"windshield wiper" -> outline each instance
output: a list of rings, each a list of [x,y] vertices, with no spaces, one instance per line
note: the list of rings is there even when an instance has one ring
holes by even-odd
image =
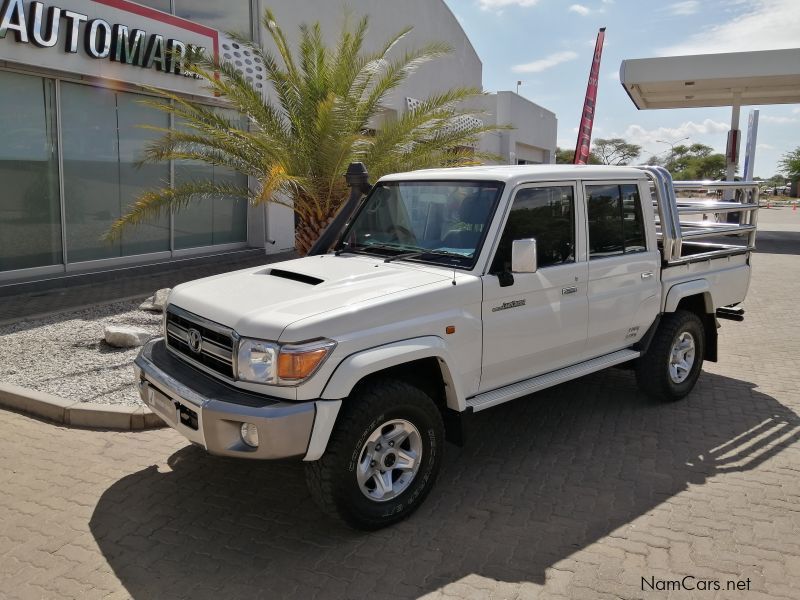
[[[347,242],[343,242],[341,246],[335,253],[337,256],[346,251],[357,253],[363,250],[368,250],[373,248],[381,250],[406,250],[407,248],[402,246],[389,244],[385,243],[365,244],[358,245]]]
[[[351,244],[348,242],[342,242],[339,248],[334,251],[334,256],[338,256],[347,251],[351,252],[355,252],[355,251],[352,247],[351,249]]]
[[[443,250],[436,250],[430,249],[428,250],[423,250],[407,253],[400,254],[386,258],[383,262],[387,263],[398,260],[413,258],[429,255],[439,256],[463,259],[468,258],[461,254]]]

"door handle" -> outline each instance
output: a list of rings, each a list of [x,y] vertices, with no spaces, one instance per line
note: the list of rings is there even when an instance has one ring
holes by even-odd
[[[572,287],[568,287],[562,288],[562,295],[566,295],[576,293],[577,291],[577,287],[575,286],[570,286]]]
[[[648,279],[652,277],[654,273],[651,271],[649,272],[645,272],[641,274],[641,278],[644,279]]]

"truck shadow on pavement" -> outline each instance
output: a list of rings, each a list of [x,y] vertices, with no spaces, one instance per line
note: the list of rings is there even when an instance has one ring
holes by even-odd
[[[800,254],[800,232],[792,231],[772,231],[768,230],[764,231],[759,230],[756,243],[756,252],[763,254],[781,254],[796,255]]]
[[[322,516],[305,489],[303,466],[295,462],[261,463],[217,458],[189,445],[168,458],[169,468],[153,466],[115,482],[101,497],[90,521],[91,533],[118,578],[133,598],[190,597],[258,598],[416,597],[473,574],[500,581],[544,583],[545,569],[648,512],[693,484],[701,485],[716,474],[753,469],[798,439],[800,420],[795,413],[746,382],[704,372],[689,399],[673,404],[657,404],[638,393],[630,371],[611,369],[476,415],[467,445],[462,450],[449,445],[440,478],[425,504],[407,521],[375,533],[354,532]]]

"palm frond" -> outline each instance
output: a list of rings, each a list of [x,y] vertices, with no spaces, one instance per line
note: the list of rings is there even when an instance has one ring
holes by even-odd
[[[228,197],[251,198],[251,193],[248,188],[226,183],[216,183],[212,181],[196,181],[182,184],[173,188],[166,187],[161,189],[147,192],[138,199],[128,213],[116,220],[105,235],[104,239],[111,241],[119,238],[123,230],[128,226],[139,224],[158,217],[162,214],[183,209],[193,202],[198,202],[204,199],[211,199],[220,200],[220,197]]]
[[[142,162],[193,161],[242,173],[251,178],[251,187],[205,181],[193,182],[145,193],[124,217],[115,222],[106,237],[117,238],[124,227],[145,221],[164,212],[181,210],[197,199],[243,197],[254,204],[273,203],[291,208],[303,224],[303,239],[330,220],[349,194],[343,176],[349,162],[364,161],[372,179],[391,171],[470,164],[500,158],[473,149],[480,134],[505,128],[464,118],[481,114],[464,103],[481,91],[467,87],[445,90],[424,98],[414,110],[399,110],[398,118],[381,120],[389,97],[421,67],[453,52],[448,44],[437,42],[399,52],[413,28],[405,26],[373,51],[364,51],[370,19],[365,16],[351,23],[348,15],[333,46],[326,45],[319,22],[300,26],[297,46],[292,46],[269,9],[263,15],[270,49],[236,34],[229,35],[263,64],[269,95],[253,86],[235,65],[204,53],[187,57],[186,72],[199,78],[213,95],[228,108],[197,102],[167,91],[153,90],[157,94],[141,103],[174,116],[174,128],[146,127],[160,136],[146,146]]]

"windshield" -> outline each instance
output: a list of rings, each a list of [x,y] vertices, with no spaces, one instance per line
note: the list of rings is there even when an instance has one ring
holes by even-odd
[[[408,259],[468,268],[472,267],[478,255],[503,186],[500,182],[447,181],[443,182],[420,181],[378,183],[342,237],[338,250],[389,256],[409,253]]]

